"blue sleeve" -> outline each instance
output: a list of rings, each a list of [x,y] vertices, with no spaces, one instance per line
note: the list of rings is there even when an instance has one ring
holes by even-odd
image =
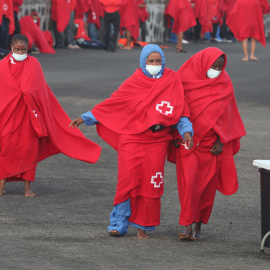
[[[184,138],[184,134],[187,132],[190,132],[192,137],[194,134],[192,126],[192,124],[189,120],[188,117],[184,117],[184,116],[180,118],[179,122],[175,125],[173,127],[178,129],[178,131],[182,138]]]
[[[81,117],[86,125],[91,126],[97,123],[98,123],[98,122],[90,110],[89,112],[87,112],[81,115]]]

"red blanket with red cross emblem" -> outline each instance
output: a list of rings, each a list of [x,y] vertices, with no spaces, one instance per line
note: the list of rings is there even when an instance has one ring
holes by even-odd
[[[37,162],[55,154],[62,153],[70,157],[91,163],[97,162],[101,151],[99,146],[85,137],[79,129],[69,129],[70,119],[61,106],[46,83],[41,66],[35,57],[28,56],[23,62],[16,62],[10,54],[0,61],[0,129],[0,180],[17,175],[36,166]],[[28,148],[28,156],[26,150],[22,151],[24,145],[28,144],[31,148],[31,136],[21,136],[17,130],[25,128],[24,122],[31,122],[32,129],[36,134],[36,138],[39,138],[39,142],[38,149]],[[10,158],[4,155],[2,149],[8,147],[9,151],[7,153]],[[23,118],[20,123],[16,120],[23,115],[27,115],[28,119]],[[3,138],[5,142],[5,146],[1,144]],[[34,161],[32,156],[38,157]],[[18,68],[12,66],[18,64]]]
[[[144,75],[141,69],[137,69],[134,74],[130,77],[107,99],[93,108],[92,113],[101,124],[97,124],[97,129],[100,136],[113,147],[117,150],[117,147],[120,134],[139,134],[156,124],[160,124],[166,126],[177,124],[181,116],[189,116],[189,112],[187,107],[185,107],[184,97],[184,93],[181,80],[175,71],[165,68],[163,75],[160,79],[156,79],[150,78]]]

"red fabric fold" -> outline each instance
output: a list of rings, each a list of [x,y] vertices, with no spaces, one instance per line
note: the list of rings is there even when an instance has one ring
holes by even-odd
[[[171,29],[171,23],[172,17],[174,20],[172,31],[173,33],[178,34],[181,32],[184,32],[190,28],[195,26],[197,23],[194,14],[193,10],[189,1],[187,0],[170,0],[164,14],[167,20],[167,27]]]
[[[51,19],[56,22],[57,26],[57,31],[60,33],[64,31],[67,26],[69,22],[70,16],[70,11],[71,13],[70,6],[68,0],[52,0],[51,11]]]
[[[101,149],[98,145],[88,139],[77,129],[69,129],[70,119],[61,106],[46,83],[41,67],[36,58],[28,56],[21,64],[25,66],[17,72],[18,76],[17,82],[10,71],[9,66],[15,61],[10,54],[0,62],[0,68],[2,71],[0,74],[0,119],[0,140],[4,139],[8,142],[10,137],[16,142],[21,140],[23,145],[31,141],[31,137],[27,136],[14,138],[14,128],[19,128],[23,130],[24,125],[20,123],[17,126],[18,120],[18,116],[27,115],[22,121],[29,121],[38,139],[38,153],[35,161],[19,149],[13,149],[10,143],[10,152],[16,152],[11,163],[7,163],[0,150],[0,179],[4,179],[13,175],[9,175],[13,173],[15,175],[25,172],[17,169],[20,168],[27,170],[34,168],[38,162],[54,154],[62,153],[72,158],[81,160],[90,163],[95,163],[98,159],[100,155]],[[35,156],[34,149],[32,155]]]

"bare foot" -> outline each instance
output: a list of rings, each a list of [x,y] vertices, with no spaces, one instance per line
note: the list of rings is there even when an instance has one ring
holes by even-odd
[[[24,181],[25,185],[25,196],[30,197],[36,196],[35,195],[31,190],[31,182],[29,181],[24,180],[26,181]]]
[[[242,58],[242,61],[246,61],[250,60],[246,57]]]
[[[194,231],[193,236],[194,240],[199,240],[199,241],[203,240],[203,238],[200,232]]]
[[[195,224],[195,226],[193,236],[194,240],[203,240],[201,233],[201,222],[199,222]]]
[[[111,236],[119,236],[119,231],[115,230],[110,230],[109,233]]]
[[[254,56],[250,56],[250,59],[254,61],[258,61],[259,59],[258,58]]]
[[[25,190],[25,196],[28,197],[34,197],[35,196],[35,192],[34,194],[30,189],[26,189],[28,190]]]
[[[0,196],[3,195],[5,195],[6,194],[5,189],[6,180],[4,179],[5,180],[0,180]]]
[[[130,46],[125,46],[120,49],[127,50],[132,50],[132,47]]]
[[[147,236],[144,230],[140,229],[138,229],[137,237],[140,239],[149,239],[149,238],[148,234]]]
[[[194,240],[192,233],[186,234],[188,233],[179,233],[178,236],[179,239],[182,240],[192,240],[190,241]]]

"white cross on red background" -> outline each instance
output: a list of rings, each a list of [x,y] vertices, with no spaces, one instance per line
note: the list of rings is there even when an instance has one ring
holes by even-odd
[[[162,101],[161,104],[157,104],[156,106],[156,110],[163,114],[168,115],[168,114],[172,114],[173,108],[173,106],[170,106],[170,102],[166,101]]]
[[[155,185],[154,186],[154,188],[160,188],[161,184],[164,183],[164,178],[163,180],[162,172],[157,172],[154,177],[153,175],[151,178],[151,184]]]

